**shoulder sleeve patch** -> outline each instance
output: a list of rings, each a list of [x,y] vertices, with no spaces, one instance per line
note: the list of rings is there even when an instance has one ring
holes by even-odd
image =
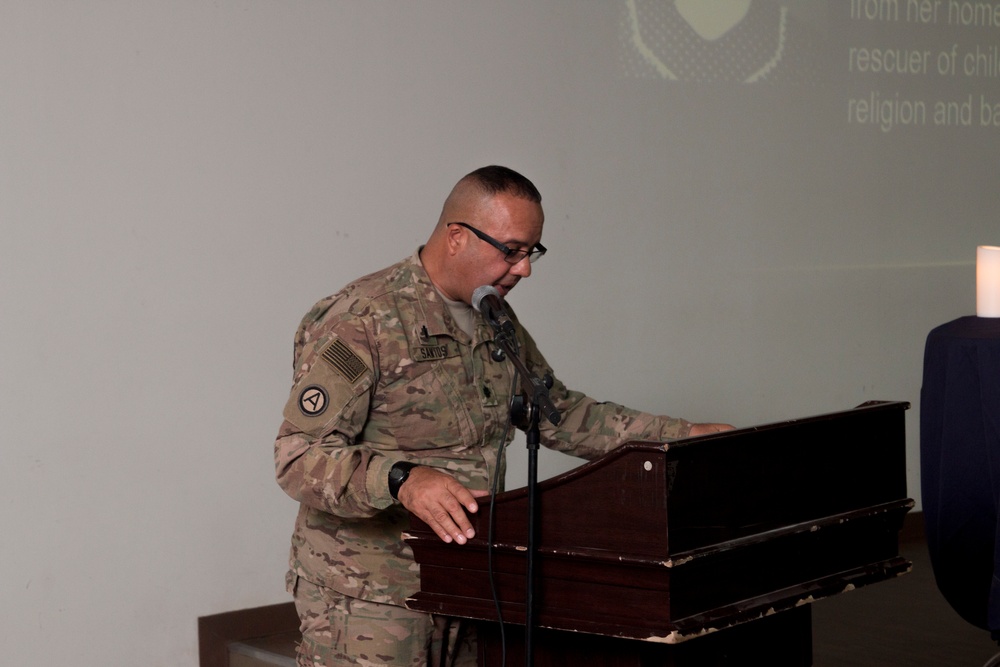
[[[366,390],[369,383],[364,381],[369,369],[363,359],[339,338],[335,338],[317,356],[315,362],[295,386],[284,409],[284,418],[307,434],[318,436],[327,430],[331,422],[339,417],[353,398]]]

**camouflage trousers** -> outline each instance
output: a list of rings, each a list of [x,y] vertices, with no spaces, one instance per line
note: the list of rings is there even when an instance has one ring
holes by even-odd
[[[344,665],[363,667],[399,666],[418,667],[475,667],[478,663],[474,628],[466,621],[412,611],[395,605],[374,603],[349,597],[294,576],[289,583],[299,617],[302,639],[298,648],[297,667],[332,667]]]

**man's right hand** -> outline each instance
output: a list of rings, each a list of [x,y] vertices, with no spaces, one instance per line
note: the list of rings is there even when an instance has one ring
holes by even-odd
[[[469,490],[448,474],[427,466],[417,466],[411,470],[405,482],[400,486],[397,496],[405,508],[427,523],[442,540],[447,543],[454,541],[462,545],[475,536],[475,532],[464,511],[475,513],[479,510],[476,498],[488,495],[488,491],[477,491]]]

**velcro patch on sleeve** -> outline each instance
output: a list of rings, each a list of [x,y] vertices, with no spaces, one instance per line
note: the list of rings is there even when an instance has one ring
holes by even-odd
[[[339,338],[333,341],[321,354],[322,359],[345,378],[349,383],[353,384],[367,371],[367,367],[362,359]]]
[[[285,407],[283,415],[286,420],[296,426],[304,433],[315,436],[322,435],[331,421],[339,416],[354,397],[361,392],[368,369],[363,359],[339,338],[335,338],[317,356],[316,361],[297,384]]]

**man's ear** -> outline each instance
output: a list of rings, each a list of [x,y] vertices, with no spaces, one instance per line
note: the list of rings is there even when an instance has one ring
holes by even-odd
[[[467,238],[464,228],[456,224],[452,224],[447,227],[446,236],[446,241],[450,257],[454,256],[463,248]]]

